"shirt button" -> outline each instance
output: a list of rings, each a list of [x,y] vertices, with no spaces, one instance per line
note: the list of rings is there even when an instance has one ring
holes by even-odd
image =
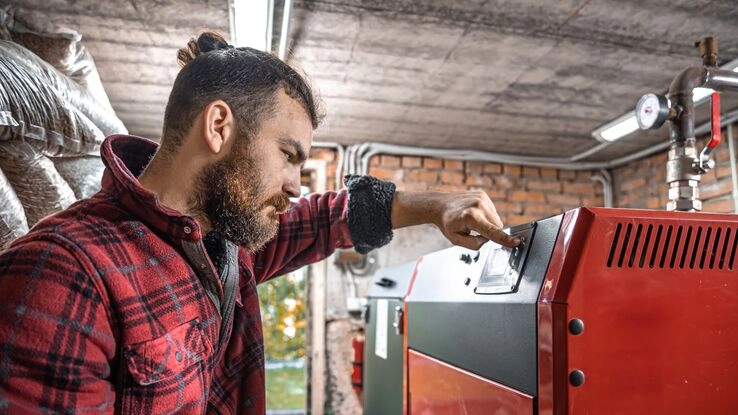
[[[177,351],[175,354],[175,359],[179,362],[181,362],[183,358],[181,352]]]
[[[189,226],[185,226],[184,229],[183,229],[186,234],[190,234],[192,230],[191,229]]]
[[[200,268],[204,270],[207,267],[206,264],[202,263],[204,264],[200,264]]]

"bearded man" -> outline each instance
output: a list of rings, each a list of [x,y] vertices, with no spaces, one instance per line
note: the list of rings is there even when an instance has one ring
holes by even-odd
[[[249,48],[233,48],[218,34],[205,32],[178,53],[182,69],[176,79],[166,108],[161,145],[133,136],[110,136],[100,148],[106,167],[99,193],[39,222],[29,234],[15,241],[0,257],[0,413],[235,414],[265,414],[263,338],[255,285],[330,255],[334,249],[354,246],[362,253],[390,242],[393,228],[432,222],[452,242],[475,250],[489,239],[512,247],[520,242],[504,233],[493,204],[484,192],[441,193],[396,191],[393,184],[365,176],[347,177],[345,190],[310,195],[291,205],[289,198],[300,196],[300,170],[307,157],[320,116],[311,88],[295,70],[272,55]]]

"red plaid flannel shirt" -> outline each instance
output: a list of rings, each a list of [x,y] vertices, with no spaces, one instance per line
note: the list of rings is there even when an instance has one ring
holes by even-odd
[[[264,414],[265,408],[263,339],[256,284],[328,256],[337,247],[351,246],[347,222],[347,193],[343,191],[305,197],[281,218],[278,236],[259,253],[239,250],[240,290],[229,340],[219,348],[220,314],[204,288],[204,277],[216,275],[212,263],[193,264],[184,258],[184,245],[204,250],[200,228],[194,219],[159,204],[154,195],[141,187],[136,178],[157,147],[150,141],[127,136],[112,136],[105,141],[101,151],[106,167],[101,192],[39,222],[29,234],[17,240],[0,258],[0,413],[96,413],[163,414],[171,413]],[[223,291],[216,277],[216,289]]]

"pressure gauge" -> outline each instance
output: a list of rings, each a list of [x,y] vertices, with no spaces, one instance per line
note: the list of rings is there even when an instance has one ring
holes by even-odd
[[[651,93],[649,93],[642,96],[639,100],[636,106],[636,117],[638,124],[641,129],[655,129],[661,127],[668,117],[669,109],[669,103],[666,97]]]

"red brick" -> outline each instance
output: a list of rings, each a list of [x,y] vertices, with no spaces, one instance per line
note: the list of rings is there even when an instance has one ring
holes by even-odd
[[[525,214],[540,217],[538,218],[550,216],[556,214],[561,213],[562,209],[560,207],[542,204],[527,204],[524,210]]]
[[[656,168],[660,168],[665,171],[666,166],[668,153],[667,152],[663,152],[658,154],[651,157],[650,159],[652,163],[652,165]]]
[[[568,182],[563,182],[563,193],[572,196],[572,197],[581,195],[582,196],[589,196],[595,194],[595,183],[580,183],[576,182],[572,183]]]
[[[484,173],[486,173],[497,174],[502,173],[502,165],[495,163],[488,163],[484,165]]]
[[[527,186],[526,184],[527,189],[532,190],[537,190],[557,192],[561,192],[562,188],[561,182],[555,181],[546,181],[538,179],[527,180]]]
[[[475,175],[471,174],[466,176],[465,184],[469,186],[477,186],[492,187],[492,180],[489,176]]]
[[[512,165],[506,164],[504,165],[503,166],[503,171],[506,176],[515,177],[519,177],[521,174],[522,170],[521,166],[517,165]]]
[[[419,176],[420,181],[424,182],[430,184],[428,185],[435,184],[438,180],[438,173],[433,171],[423,170],[420,173],[420,178]]]
[[[336,152],[329,149],[325,149],[320,148],[311,150],[310,154],[310,158],[320,160],[324,160],[329,162],[334,160]]]
[[[731,177],[732,173],[730,163],[725,163],[723,164],[719,164],[715,169],[716,174],[718,178]]]
[[[734,201],[730,198],[720,198],[703,201],[703,207],[702,211],[706,212],[719,213],[733,213],[735,208]]]
[[[422,158],[418,157],[409,157],[407,156],[402,158],[402,162],[401,163],[403,168],[414,167],[421,167],[422,165]]]
[[[701,183],[700,188],[700,197],[704,200],[710,199],[724,195],[730,196],[732,192],[733,188],[732,183],[730,179],[727,178],[719,181],[714,181],[707,183]]]
[[[384,155],[382,156],[381,157],[381,165],[384,167],[400,167],[401,165],[401,161],[400,157],[394,156]]]
[[[600,196],[596,196],[594,197],[582,197],[581,200],[581,206],[597,207],[601,207],[604,206],[604,197]]]
[[[641,178],[636,178],[624,180],[620,188],[620,192],[626,192],[636,191],[636,193],[641,189],[645,187],[647,182],[645,177],[639,177]]]
[[[508,197],[509,201],[529,203],[545,203],[545,198],[544,193],[538,192],[512,191],[511,191]]]
[[[369,174],[383,180],[387,180],[395,182],[399,182],[403,181],[404,174],[404,170],[397,169],[393,169],[381,167],[374,167],[370,169]]]
[[[532,215],[508,215],[505,221],[505,226],[513,226],[520,225],[534,221],[540,219],[540,216]]]
[[[382,165],[381,158],[380,156],[374,156],[370,158],[369,162],[369,166],[378,166]]]
[[[398,184],[398,186],[397,186],[400,190],[417,191],[424,191],[428,190],[429,187],[427,183],[423,182],[405,182]]]
[[[424,158],[423,163],[423,167],[427,169],[438,169],[442,168],[443,164],[442,160],[434,158]]]
[[[464,167],[464,162],[460,160],[445,160],[443,161],[444,169],[448,170],[452,170],[463,171]]]
[[[550,168],[542,168],[540,169],[541,177],[545,178],[549,178],[556,179],[557,177],[558,172],[556,169]]]
[[[522,175],[527,178],[535,178],[540,177],[540,169],[536,167],[526,166],[524,166],[522,171]]]
[[[460,185],[464,184],[464,174],[460,172],[448,171],[440,171],[440,179],[441,183],[448,184]]]
[[[559,170],[559,179],[562,180],[572,180],[576,178],[576,171],[568,170]]]
[[[494,177],[493,182],[494,182],[494,186],[499,189],[511,189],[515,187],[517,187],[516,186],[515,182],[508,177],[506,176],[496,176],[498,177]]]
[[[421,176],[421,172],[423,172],[423,170],[411,169],[413,170],[406,170],[406,180],[409,181],[414,182],[418,182],[422,181]]]
[[[659,197],[652,196],[645,199],[645,207],[648,209],[664,209],[666,205],[666,202],[661,200]]]
[[[547,203],[552,205],[563,206],[567,207],[570,206],[577,206],[579,203],[579,197],[566,194],[552,193],[547,193],[545,196]]]
[[[471,175],[481,175],[484,171],[484,167],[485,167],[484,163],[478,162],[467,162],[466,165],[466,174]]]
[[[617,207],[628,208],[633,206],[630,206],[631,200],[632,199],[630,195],[626,194],[619,194],[615,197],[614,204]]]
[[[433,190],[441,191],[446,192],[455,192],[464,191],[465,189],[464,187],[460,185],[446,184],[440,184],[432,187]]]
[[[576,179],[579,181],[586,181],[591,180],[591,178],[594,173],[593,171],[589,170],[581,170],[576,172]]]
[[[493,197],[492,200],[495,206],[496,211],[500,214],[504,213],[509,215],[510,214],[523,214],[523,204],[515,202],[510,202],[501,200],[497,201]]]

